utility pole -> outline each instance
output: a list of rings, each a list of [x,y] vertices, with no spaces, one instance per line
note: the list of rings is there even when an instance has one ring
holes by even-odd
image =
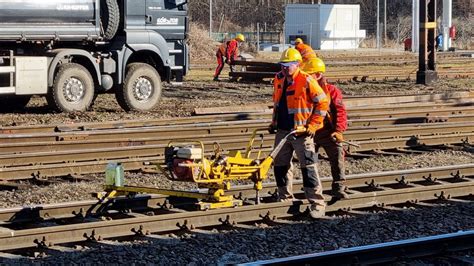
[[[384,0],[384,44],[388,43],[387,42],[387,0]]]
[[[261,23],[257,22],[257,53],[259,52],[260,48],[260,24]]]
[[[436,51],[435,47],[436,29],[437,25],[436,20],[436,1],[430,0],[420,0],[420,4],[419,31],[420,31],[419,38],[419,67],[417,73],[417,84],[422,84],[427,85],[437,80],[438,78],[436,68]]]
[[[209,0],[209,25],[210,23],[209,28],[209,33],[211,40],[212,38],[212,1],[214,0]]]
[[[380,7],[380,0],[377,0],[377,21],[376,36],[376,43],[377,49],[380,49],[380,11],[379,13]]]

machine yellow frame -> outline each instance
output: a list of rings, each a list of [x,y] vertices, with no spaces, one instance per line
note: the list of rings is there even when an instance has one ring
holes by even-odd
[[[210,161],[204,157],[204,144],[200,141],[184,142],[187,144],[195,143],[201,147],[201,159],[192,164],[186,164],[185,167],[199,167],[199,174],[193,177],[193,182],[198,184],[199,188],[208,188],[208,193],[204,193],[162,189],[146,187],[124,186],[105,186],[106,193],[102,199],[110,198],[122,195],[127,195],[139,193],[145,193],[160,194],[181,197],[192,198],[200,200],[199,205],[200,209],[212,209],[216,208],[241,206],[243,202],[235,198],[231,195],[225,195],[225,191],[230,190],[230,182],[240,180],[250,180],[254,183],[254,187],[256,191],[256,200],[259,204],[259,192],[263,187],[263,180],[267,178],[268,171],[270,170],[273,160],[289,137],[298,131],[293,131],[285,137],[265,159],[260,160],[261,150],[258,151],[257,159],[251,159],[250,157],[254,141],[258,131],[267,130],[267,129],[257,128],[253,132],[246,149],[244,156],[238,151],[232,152],[227,156],[218,156],[219,151],[215,151],[216,155],[214,160]],[[157,163],[157,167],[170,179],[174,179],[170,170],[167,166],[164,167]],[[172,140],[167,146],[170,147],[175,143]]]

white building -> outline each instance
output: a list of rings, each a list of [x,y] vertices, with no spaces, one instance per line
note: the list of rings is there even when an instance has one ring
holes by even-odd
[[[358,48],[360,43],[366,36],[365,30],[360,30],[360,5],[335,5],[323,4],[319,5],[303,4],[290,4],[286,6],[285,21],[285,43],[291,43],[298,37],[303,39],[306,43],[311,45],[315,49],[321,50],[336,49],[354,49]]]

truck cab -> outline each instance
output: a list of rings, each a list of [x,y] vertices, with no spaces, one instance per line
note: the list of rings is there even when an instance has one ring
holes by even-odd
[[[127,111],[150,111],[158,105],[162,90],[162,81],[181,81],[188,70],[188,48],[186,42],[188,27],[187,0],[60,0],[37,5],[35,0],[27,0],[20,6],[13,0],[5,0],[0,3],[0,100],[5,103],[0,109],[7,110],[24,107],[31,95],[45,95],[50,106],[57,111],[65,112],[86,111],[92,104],[98,93],[115,93],[119,105]]]

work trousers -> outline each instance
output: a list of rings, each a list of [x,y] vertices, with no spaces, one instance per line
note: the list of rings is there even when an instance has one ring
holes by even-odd
[[[225,57],[220,53],[218,53],[216,54],[217,60],[218,65],[215,71],[214,78],[218,78],[222,71],[224,67],[225,63]],[[228,65],[230,66],[230,70],[231,72],[235,72],[236,69],[234,65]]]
[[[295,153],[300,163],[302,173],[304,192],[306,197],[310,203],[325,206],[324,199],[322,192],[322,187],[317,168],[317,155],[315,151],[314,141],[311,137],[300,136],[293,139],[289,139],[284,145],[274,160],[274,172],[280,200],[289,200],[293,198],[292,187],[293,174],[290,170],[293,153]],[[275,140],[275,148],[290,131],[282,130],[278,129]]]
[[[321,146],[325,151],[328,157],[330,163],[331,169],[331,174],[333,179],[332,188],[333,191],[344,191],[345,173],[345,167],[344,163],[345,157],[345,152],[343,148],[342,144],[334,142],[330,135],[321,137],[316,136],[314,141],[316,146],[315,150],[317,154]]]

